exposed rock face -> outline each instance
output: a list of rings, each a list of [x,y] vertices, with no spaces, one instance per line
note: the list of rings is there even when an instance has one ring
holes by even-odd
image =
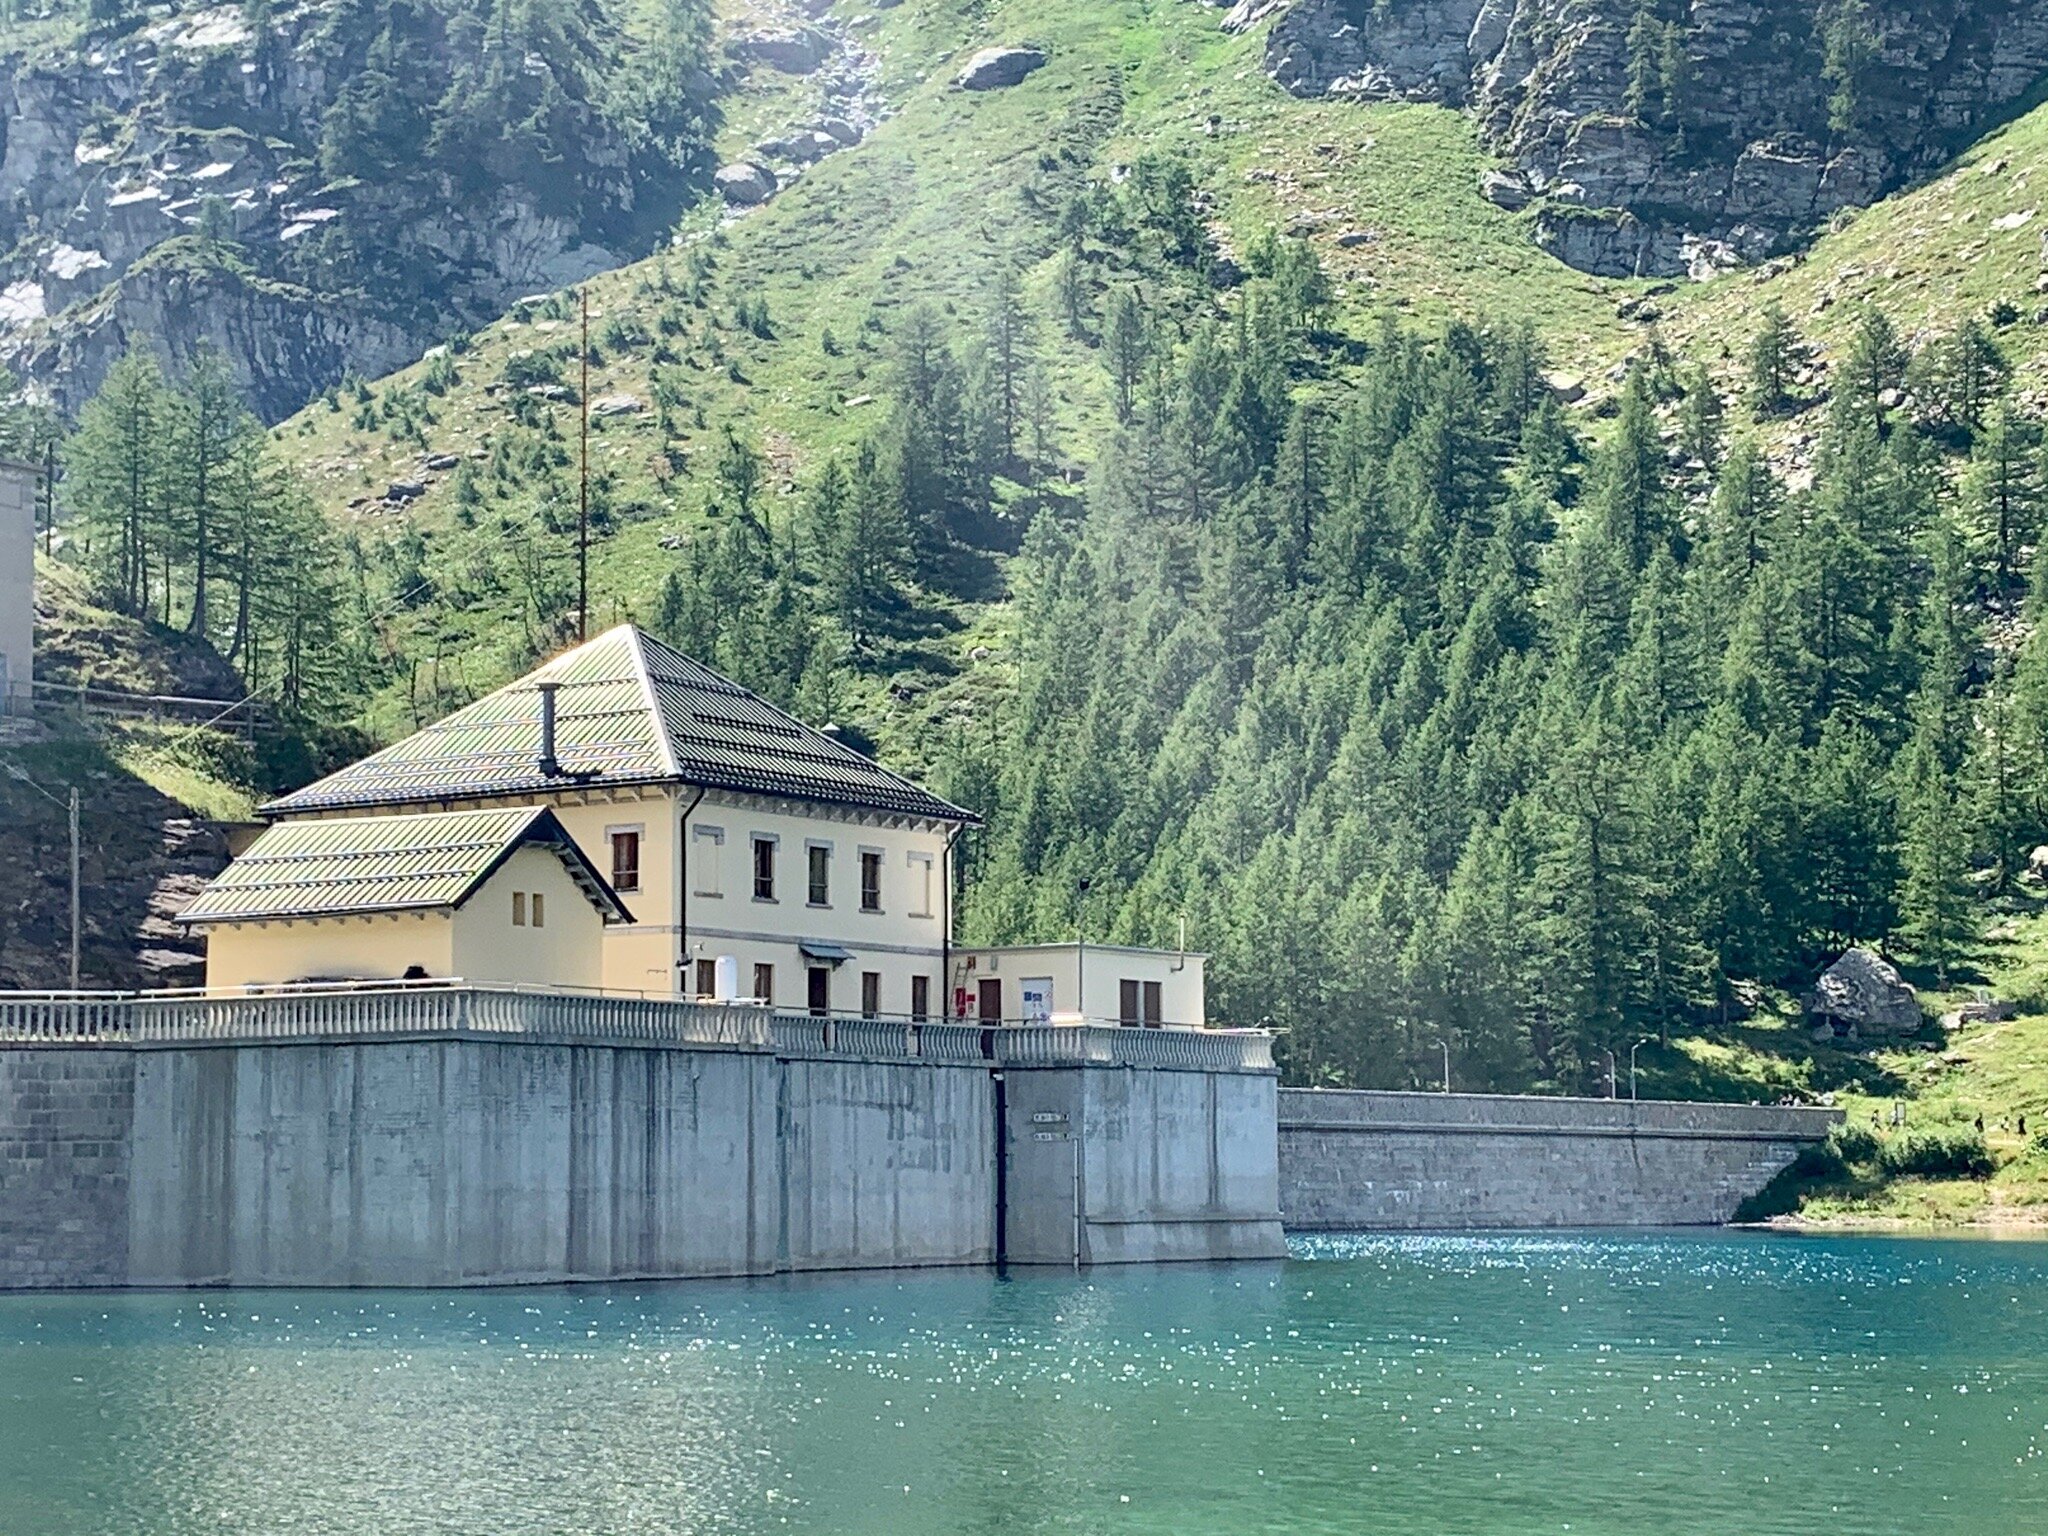
[[[521,294],[578,281],[652,244],[688,195],[688,175],[635,147],[593,106],[571,101],[553,126],[572,142],[572,161],[544,174],[527,165],[481,165],[467,178],[430,170],[334,179],[320,169],[321,131],[357,58],[329,7],[296,6],[254,31],[236,6],[180,14],[73,53],[0,56],[0,363],[46,388],[60,409],[76,409],[124,348],[145,337],[175,368],[203,343],[220,348],[261,414],[274,421],[350,372],[373,376],[417,358],[426,345],[485,321]],[[528,74],[552,69],[535,55]],[[439,41],[418,42],[430,59]]]
[[[957,79],[957,84],[963,89],[979,91],[1008,88],[1017,84],[1046,63],[1046,55],[1036,47],[987,47],[971,57]]]
[[[1919,1030],[1924,1019],[1916,996],[1896,968],[1869,949],[1857,948],[1846,951],[1818,980],[1807,1004],[1818,1029],[1850,1036],[1909,1033]]]
[[[1629,0],[1243,0],[1223,24],[1241,30],[1281,11],[1268,36],[1265,62],[1274,79],[1296,94],[1437,102],[1473,111],[1490,146],[1517,166],[1536,198],[1538,239],[1569,264],[1608,275],[1698,275],[1782,252],[1808,237],[1839,210],[1868,203],[1933,167],[2016,105],[2048,70],[2048,8],[2034,0],[1869,0],[1870,61],[1855,80],[1853,128],[1832,128],[1822,32],[1835,8],[1817,0],[1670,0],[1657,8],[1681,43],[1691,74],[1675,107],[1631,100],[1629,35],[1638,11]]]

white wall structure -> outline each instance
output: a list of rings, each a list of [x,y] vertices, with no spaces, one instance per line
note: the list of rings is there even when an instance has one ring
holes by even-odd
[[[1078,1018],[1100,1023],[1201,1027],[1207,1023],[1203,955],[1194,952],[1156,950],[1113,945],[1068,943],[972,948],[956,952],[951,1003],[954,1015],[976,1020],[1036,1023]]]
[[[38,471],[31,467],[0,459],[0,714],[10,707],[26,710],[32,673],[34,552],[37,526]]]

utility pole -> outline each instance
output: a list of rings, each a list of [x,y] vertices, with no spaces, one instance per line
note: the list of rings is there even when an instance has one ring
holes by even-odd
[[[589,437],[590,415],[589,386],[589,314],[587,285],[579,290],[581,317],[580,456],[578,559],[578,642],[586,640],[589,596],[588,583]]]
[[[75,785],[70,788],[68,806],[70,898],[70,943],[69,972],[70,988],[74,993],[80,989],[81,965],[81,871],[80,792]]]
[[[46,558],[53,555],[54,514],[55,442],[53,437],[45,444],[45,464],[43,473],[45,554]]]

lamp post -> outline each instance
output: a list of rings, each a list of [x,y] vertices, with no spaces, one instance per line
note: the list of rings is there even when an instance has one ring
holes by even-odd
[[[1652,1042],[1656,1038],[1646,1036],[1638,1039],[1631,1046],[1630,1061],[1631,1102],[1637,1101],[1637,1053],[1642,1045]]]
[[[1087,898],[1092,886],[1092,879],[1083,877],[1077,880],[1076,888],[1077,898],[1076,987],[1075,1009],[1082,1022],[1087,1023],[1085,984],[1085,947]]]
[[[70,991],[79,991],[81,970],[80,831],[80,792],[76,786],[69,787],[68,804],[47,791],[17,766],[8,763],[5,768],[9,777],[33,790],[51,803],[66,806],[69,838],[69,900],[70,934],[69,977]]]
[[[1450,1062],[1450,1049],[1447,1037],[1433,1042],[1442,1051],[1442,1092],[1447,1095],[1451,1093]]]
[[[1608,1066],[1607,1081],[1609,1100],[1616,1099],[1616,1054],[1611,1048],[1605,1051]]]

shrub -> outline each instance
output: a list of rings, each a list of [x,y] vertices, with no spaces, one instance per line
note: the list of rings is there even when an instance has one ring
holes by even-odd
[[[1890,1176],[1907,1176],[1988,1178],[1995,1169],[1991,1154],[1982,1134],[1965,1127],[1953,1126],[1909,1131],[1885,1143],[1879,1155],[1879,1166]]]
[[[1829,1141],[1844,1162],[1850,1164],[1868,1164],[1878,1161],[1884,1144],[1876,1130],[1867,1125],[1845,1122],[1830,1133]]]

